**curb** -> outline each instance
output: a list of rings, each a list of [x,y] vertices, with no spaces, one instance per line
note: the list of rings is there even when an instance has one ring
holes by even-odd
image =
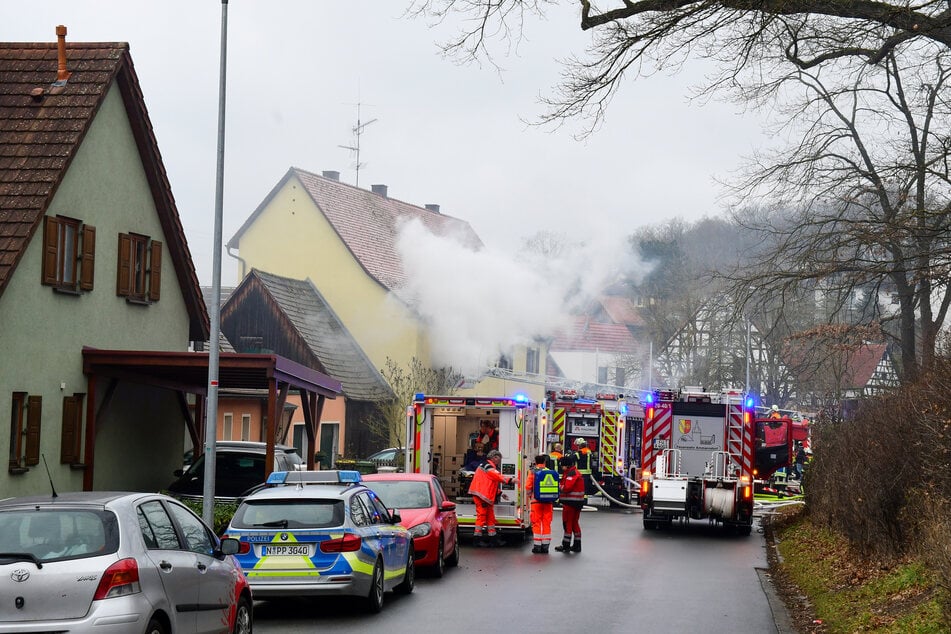
[[[768,602],[773,618],[777,634],[796,634],[797,630],[793,626],[787,610],[781,598],[778,596],[772,583],[771,576],[768,569],[764,568],[755,568],[762,588]]]

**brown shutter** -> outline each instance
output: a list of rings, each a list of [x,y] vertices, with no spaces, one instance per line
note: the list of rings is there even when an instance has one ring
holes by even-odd
[[[28,396],[25,457],[24,462],[26,466],[33,466],[39,464],[40,454],[40,435],[42,408],[42,396]]]
[[[95,236],[96,232],[95,227],[84,225],[82,231],[82,248],[80,268],[80,290],[89,291],[93,290],[94,279]]]
[[[76,458],[74,449],[76,437],[80,431],[77,427],[77,415],[78,404],[72,395],[63,398],[63,413],[62,426],[61,449],[61,463],[68,464],[75,462]]]
[[[162,250],[162,242],[152,240],[151,245],[149,290],[148,296],[149,300],[154,302],[160,300],[161,278]]]
[[[119,242],[117,272],[117,295],[127,297],[131,294],[131,289],[132,239],[128,234],[119,234]]]
[[[58,236],[58,220],[54,217],[46,216],[44,224],[44,246],[42,268],[42,284],[47,285],[55,285],[57,282],[57,258]]]

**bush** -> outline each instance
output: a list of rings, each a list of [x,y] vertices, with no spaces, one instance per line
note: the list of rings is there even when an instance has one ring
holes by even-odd
[[[214,502],[213,524],[212,528],[216,535],[223,535],[237,509],[237,504],[232,503]],[[199,501],[182,500],[183,503],[194,511],[199,517],[203,517],[203,502]]]

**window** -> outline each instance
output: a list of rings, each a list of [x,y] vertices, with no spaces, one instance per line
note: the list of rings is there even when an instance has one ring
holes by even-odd
[[[246,441],[250,440],[251,430],[251,418],[250,414],[242,414],[241,440]]]
[[[197,554],[211,555],[215,549],[213,539],[202,522],[184,507],[170,503],[168,506],[173,517],[180,527],[185,541],[186,549]]]
[[[63,402],[62,432],[61,445],[61,464],[81,464],[83,434],[83,403],[85,395],[80,393],[64,397]]]
[[[160,502],[156,501],[150,501],[139,506],[137,512],[141,532],[147,547],[165,550],[177,550],[181,548],[178,536],[170,517]]]
[[[501,355],[497,363],[497,367],[501,369],[505,369],[512,370],[512,365],[511,360],[507,356]]]
[[[600,384],[607,384],[608,371],[608,367],[598,367],[597,374],[598,374],[597,381]]]
[[[78,220],[61,216],[46,216],[44,226],[44,251],[42,265],[42,283],[61,290],[75,292],[79,290],[88,291],[93,290],[95,242],[95,228],[84,225]]]
[[[233,440],[233,413],[223,413],[223,421],[222,440]]]
[[[539,373],[539,352],[537,348],[528,348],[526,354],[526,373]]]
[[[615,370],[615,386],[625,386],[625,382],[626,372],[624,368],[618,367]]]
[[[138,302],[157,302],[160,298],[162,243],[138,234],[119,234],[119,248],[117,272],[117,295]]]
[[[31,396],[24,392],[14,392],[12,402],[9,465],[9,472],[14,473],[22,473],[27,471],[27,467],[37,465],[39,461],[40,426],[42,410],[42,396]]]

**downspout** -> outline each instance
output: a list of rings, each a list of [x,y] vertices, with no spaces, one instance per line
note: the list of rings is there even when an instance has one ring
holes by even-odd
[[[236,254],[232,252],[230,245],[226,245],[226,249],[227,255],[231,257],[239,262],[241,266],[241,276],[239,280],[244,278],[248,274],[247,266],[247,262],[242,258]]]

